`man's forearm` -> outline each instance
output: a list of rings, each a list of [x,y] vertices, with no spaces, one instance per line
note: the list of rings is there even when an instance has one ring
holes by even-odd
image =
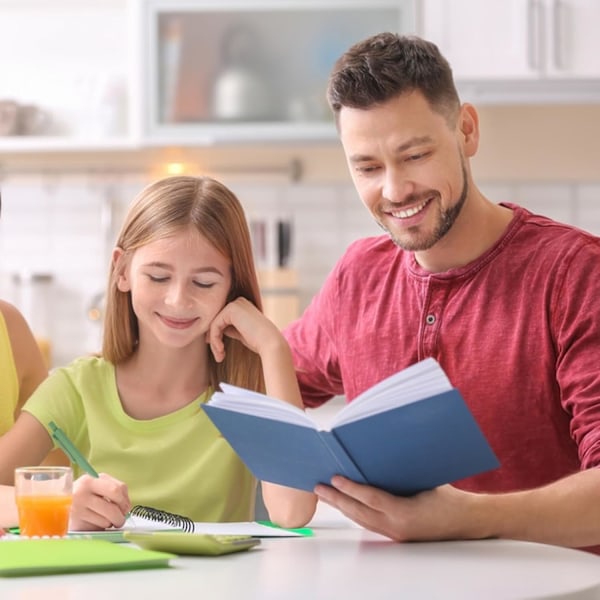
[[[473,495],[472,525],[479,532],[473,537],[498,537],[524,540],[573,547],[600,545],[600,468],[595,468],[580,472],[543,487],[515,493]]]

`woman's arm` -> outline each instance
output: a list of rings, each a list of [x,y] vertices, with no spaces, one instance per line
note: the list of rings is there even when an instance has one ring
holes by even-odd
[[[47,377],[48,371],[42,355],[29,326],[20,312],[12,305],[0,299],[0,308],[5,320],[10,340],[19,383],[19,396],[15,418],[16,419],[24,403],[43,380]]]
[[[15,307],[4,301],[0,301],[0,310],[3,314],[7,326],[19,384],[19,396],[14,417],[17,420],[23,406],[26,401],[48,374],[47,368],[40,350],[30,329],[25,319]],[[69,465],[68,459],[60,449],[54,449],[43,459],[43,464],[52,465]]]

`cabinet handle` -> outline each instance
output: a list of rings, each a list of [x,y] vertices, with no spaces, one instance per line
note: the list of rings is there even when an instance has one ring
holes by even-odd
[[[527,7],[527,52],[528,64],[531,69],[536,71],[541,69],[541,65],[540,54],[541,50],[540,21],[540,6],[538,0],[528,0]]]
[[[566,17],[566,8],[564,2],[561,0],[554,0],[553,5],[553,17],[552,21],[553,29],[553,57],[554,65],[557,70],[562,70],[565,68],[564,55],[564,50],[563,46],[564,42],[564,29]]]

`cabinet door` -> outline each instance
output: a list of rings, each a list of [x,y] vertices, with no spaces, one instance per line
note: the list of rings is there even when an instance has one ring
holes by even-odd
[[[129,57],[128,28],[130,24],[125,0],[105,0],[101,2],[62,0],[43,2],[36,0],[0,0],[0,102],[15,118],[11,123],[0,117],[0,152],[11,152],[65,149],[128,147],[131,122],[129,111],[129,82],[133,75]]]
[[[328,76],[336,59],[354,43],[380,31],[390,30],[406,32],[414,32],[414,13],[413,0],[230,0],[145,0],[143,58],[146,62],[143,96],[146,100],[145,134],[150,143],[204,144],[233,141],[326,139],[335,137],[335,129],[325,97]]]
[[[425,37],[436,43],[451,64],[456,79],[517,79],[537,77],[542,58],[538,41],[542,22],[541,13],[543,7],[535,0],[423,0],[423,32]]]
[[[600,0],[546,0],[546,52],[546,73],[548,77],[567,78],[600,78],[600,38],[598,34],[598,29],[600,25]]]

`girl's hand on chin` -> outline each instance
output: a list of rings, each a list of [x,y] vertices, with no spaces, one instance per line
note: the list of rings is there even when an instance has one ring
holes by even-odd
[[[223,340],[223,335],[240,341],[247,347],[254,352],[261,355],[266,349],[284,342],[283,336],[277,327],[253,304],[244,298],[239,297],[226,305],[214,318],[207,333],[207,341],[217,362],[221,362],[225,357],[225,350]]]

